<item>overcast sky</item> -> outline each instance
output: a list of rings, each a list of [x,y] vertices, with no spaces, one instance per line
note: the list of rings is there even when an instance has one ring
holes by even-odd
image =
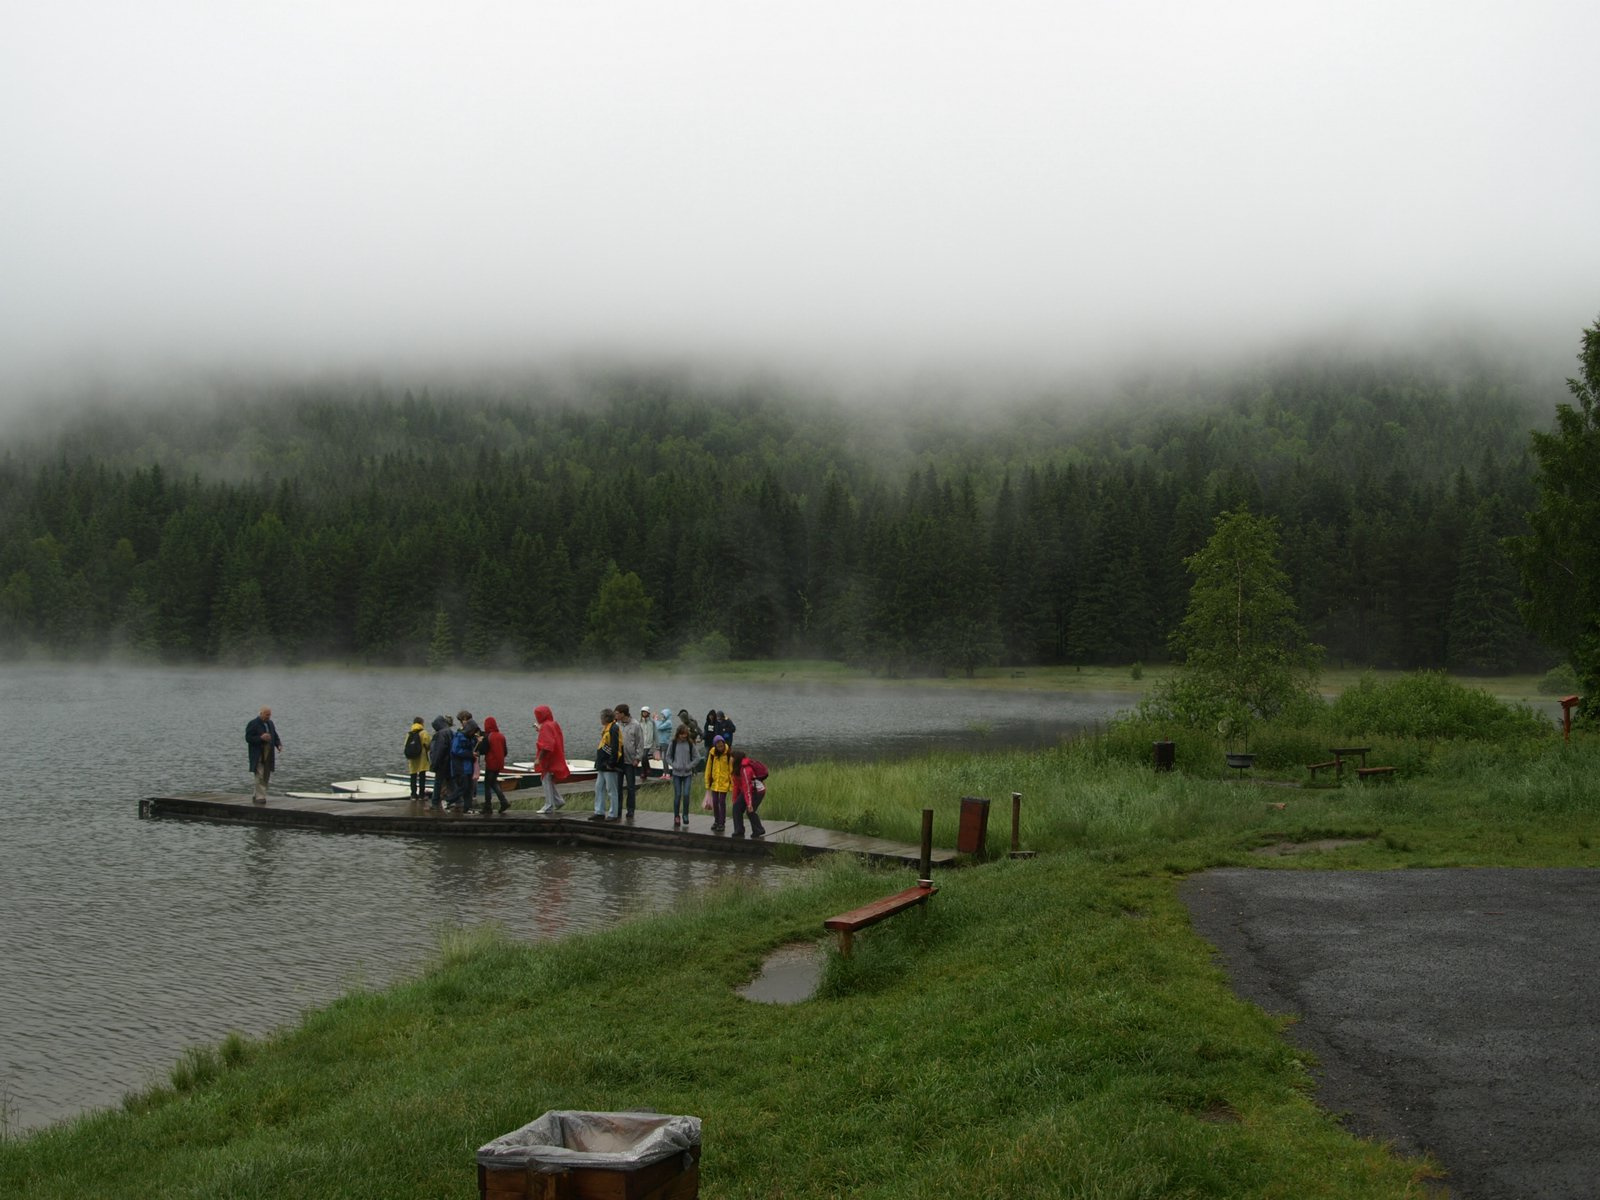
[[[0,0],[0,358],[9,368],[83,359],[323,366],[443,355],[457,361],[607,350],[913,362],[1017,356],[1048,366],[1207,339],[1237,347],[1325,330],[1398,328],[1435,313],[1554,333],[1570,349],[1600,310],[1600,5],[1590,0],[1052,0],[809,0],[422,2],[373,0]]]

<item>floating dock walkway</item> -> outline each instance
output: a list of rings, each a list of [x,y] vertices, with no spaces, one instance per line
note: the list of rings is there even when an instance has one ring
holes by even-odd
[[[488,816],[436,812],[405,799],[357,802],[271,796],[265,805],[256,805],[248,794],[215,791],[152,797],[139,801],[140,818],[195,820],[257,826],[393,836],[476,838],[537,843],[770,857],[774,845],[796,846],[803,855],[839,852],[861,855],[876,861],[919,866],[920,852],[918,846],[764,818],[766,837],[738,839],[729,831],[717,835],[710,831],[711,814],[695,811],[689,831],[673,830],[671,812],[637,810],[633,821],[591,821],[592,797],[587,791],[570,794],[565,808],[548,817],[526,809]],[[934,848],[933,865],[950,866],[958,857],[954,850]]]

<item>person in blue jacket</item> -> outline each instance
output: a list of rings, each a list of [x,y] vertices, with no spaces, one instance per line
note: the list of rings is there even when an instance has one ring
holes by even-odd
[[[245,739],[247,743],[249,768],[254,778],[253,802],[257,804],[266,804],[268,781],[275,767],[276,752],[282,749],[282,744],[272,719],[271,707],[262,707],[257,717],[248,722],[245,731]]]
[[[470,712],[464,709],[457,714],[458,727],[452,737],[450,753],[452,774],[455,787],[449,806],[465,814],[474,806],[475,768],[477,764],[478,740],[479,729]]]

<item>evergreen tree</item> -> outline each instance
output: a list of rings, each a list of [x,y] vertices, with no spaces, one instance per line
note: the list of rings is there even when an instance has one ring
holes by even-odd
[[[1582,333],[1581,374],[1567,381],[1574,403],[1558,405],[1554,432],[1534,432],[1531,446],[1537,465],[1538,506],[1528,515],[1529,533],[1508,541],[1508,548],[1520,570],[1527,595],[1521,611],[1532,629],[1566,654],[1580,680],[1585,714],[1600,715],[1600,366],[1600,323],[1599,319]]]
[[[272,641],[268,625],[267,609],[259,583],[253,578],[244,578],[229,587],[218,610],[217,646],[216,656],[223,663],[240,666],[258,665],[266,660],[272,650]]]
[[[449,665],[454,661],[455,646],[451,620],[446,609],[441,605],[435,611],[432,632],[427,654],[427,666],[432,669],[439,669]]]
[[[1459,562],[1458,574],[1448,621],[1448,664],[1451,669],[1467,673],[1498,674],[1513,668],[1519,648],[1519,632],[1515,609],[1517,582],[1515,569],[1503,551],[1495,527],[1493,499],[1480,504],[1471,515]]]
[[[1321,648],[1311,644],[1298,623],[1287,577],[1278,565],[1278,538],[1275,521],[1241,510],[1220,515],[1204,548],[1186,562],[1194,578],[1186,615],[1171,639],[1172,648],[1182,657],[1186,685],[1215,700],[1217,713],[1244,727],[1256,718],[1271,718],[1298,696],[1313,689]]]
[[[584,641],[587,650],[605,663],[622,666],[634,665],[639,662],[650,639],[653,602],[646,592],[638,575],[632,572],[622,573],[613,562],[586,614],[587,631]]]

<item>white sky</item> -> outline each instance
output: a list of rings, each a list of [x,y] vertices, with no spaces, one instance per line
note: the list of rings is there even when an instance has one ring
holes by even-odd
[[[1567,346],[1600,311],[1600,109],[1595,88],[1600,5],[1588,0],[1056,0],[805,0],[417,2],[397,0],[0,0],[0,363],[13,368],[88,357],[320,365],[434,355],[459,360],[606,349],[916,362],[1013,356],[1045,366],[1207,341],[1235,346],[1353,324],[1376,329],[1439,313],[1553,332]]]

